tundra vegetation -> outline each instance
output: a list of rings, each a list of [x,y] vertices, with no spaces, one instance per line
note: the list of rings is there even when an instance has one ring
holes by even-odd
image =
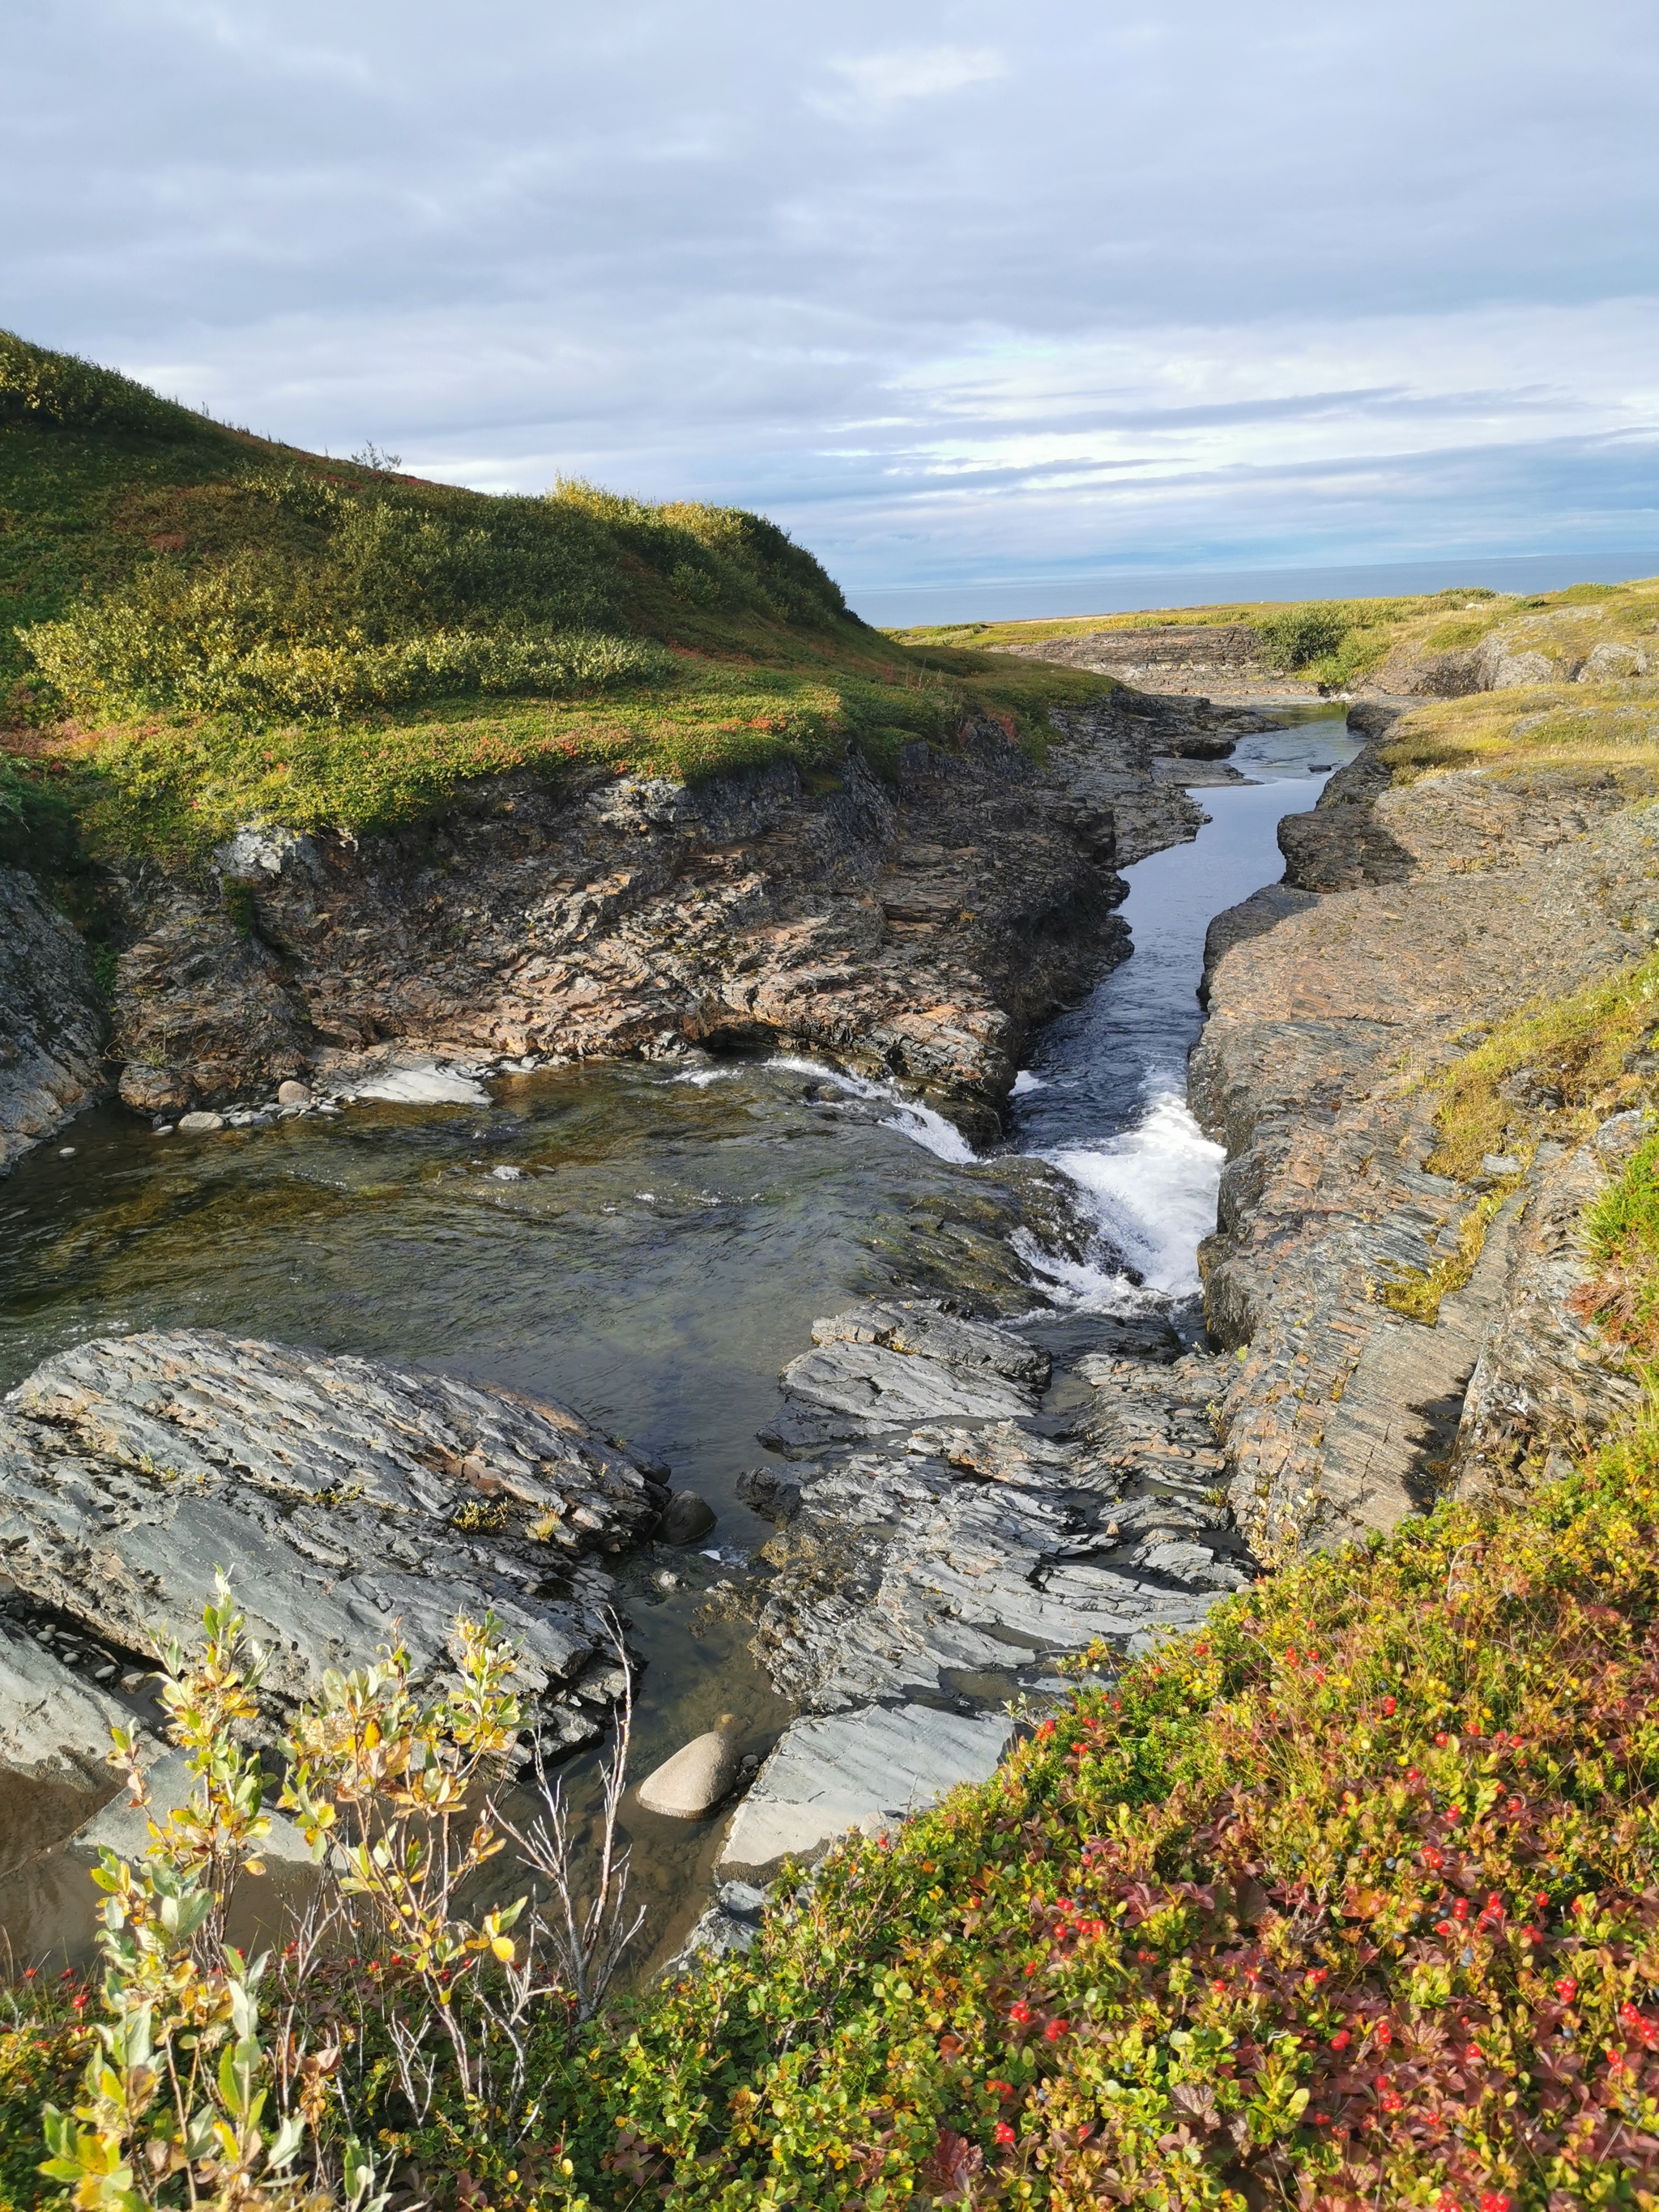
[[[956,647],[1001,653],[1102,633],[1121,637],[1164,629],[1246,627],[1255,634],[1255,658],[1261,671],[1309,680],[1335,692],[1370,681],[1388,690],[1393,676],[1408,690],[1413,664],[1472,653],[1498,635],[1511,659],[1532,653],[1580,669],[1599,644],[1614,649],[1613,667],[1624,658],[1615,649],[1627,647],[1631,662],[1651,649],[1659,670],[1659,579],[1625,583],[1576,585],[1554,592],[1514,597],[1483,588],[1458,588],[1430,594],[1298,603],[1240,602],[1085,617],[915,627],[893,634],[914,648],[941,655]]]
[[[655,505],[566,481],[544,496],[495,497],[398,475],[380,454],[344,461],[301,453],[211,421],[113,373],[0,333],[0,843],[52,818],[92,855],[143,853],[188,862],[250,817],[361,833],[429,817],[470,781],[511,769],[560,777],[582,767],[697,779],[788,757],[810,776],[832,776],[852,741],[882,770],[915,737],[949,745],[967,716],[989,718],[1040,750],[1048,707],[1099,695],[1100,678],[985,654],[913,653],[860,622],[817,562],[760,516],[692,503]]]

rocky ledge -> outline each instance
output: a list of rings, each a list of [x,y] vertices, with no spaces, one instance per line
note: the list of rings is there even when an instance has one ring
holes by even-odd
[[[1571,1152],[1547,1144],[1493,1226],[1474,1276],[1429,1326],[1389,1311],[1376,1292],[1404,1271],[1428,1272],[1455,1245],[1480,1192],[1428,1170],[1437,1100],[1425,1082],[1523,1006],[1570,992],[1647,952],[1659,930],[1652,878],[1659,812],[1637,781],[1599,763],[1505,773],[1461,770],[1398,783],[1374,750],[1332,778],[1315,811],[1281,825],[1285,878],[1215,920],[1206,951],[1208,1020],[1188,1076],[1194,1112],[1227,1149],[1217,1232],[1200,1250],[1209,1324],[1221,1342],[1243,1352],[1222,1403],[1220,1427],[1237,1517],[1264,1559],[1388,1528],[1483,1467],[1485,1480],[1607,1425],[1629,1407],[1632,1387],[1569,1303],[1589,1267],[1577,1245],[1577,1217],[1640,1127],[1611,1100],[1600,1136]]]
[[[778,1522],[754,1645],[780,1691],[804,1709],[766,1761],[733,1819],[720,1861],[727,1875],[769,1869],[787,1853],[809,1858],[850,1826],[877,1830],[958,1782],[990,1773],[1009,1741],[1008,1698],[1059,1687],[1054,1662],[1098,1641],[1129,1652],[1200,1621],[1219,1595],[1248,1583],[1255,1571],[1217,1487],[1223,1467],[1207,1409],[1224,1382],[1221,1361],[1185,1353],[1168,1322],[1152,1314],[1101,1329],[1103,1349],[1077,1363],[1090,1400],[1085,1415],[1060,1431],[1040,1410],[1050,1361],[1018,1330],[930,1300],[893,1301],[855,1308],[815,1325],[817,1346],[784,1370],[784,1433],[794,1450],[815,1407],[834,1424],[851,1418],[865,1449],[842,1440],[788,1473],[757,1468],[740,1486],[757,1509]]]
[[[105,1060],[109,1015],[86,945],[67,919],[49,902],[32,877],[19,869],[0,866],[0,1175],[21,1154],[111,1087]]]
[[[364,839],[252,824],[224,844],[199,877],[170,877],[149,862],[107,872],[105,901],[120,940],[111,1052],[128,1105],[166,1118],[267,1099],[284,1080],[330,1094],[385,1079],[387,1054],[422,1064],[671,1054],[686,1048],[794,1044],[923,1086],[980,1133],[991,1134],[1030,1033],[1127,951],[1116,866],[1194,834],[1202,813],[1183,785],[1231,777],[1218,759],[1260,717],[1215,715],[1202,700],[1158,701],[1115,690],[1091,710],[1059,716],[1042,767],[994,725],[968,725],[950,747],[907,743],[883,780],[851,746],[837,774],[805,780],[791,763],[698,785],[575,774],[558,788],[523,775],[495,779],[465,793],[441,822]],[[109,1019],[79,940],[26,876],[0,874],[0,1164],[98,1091]]]
[[[149,1680],[172,1633],[188,1642],[222,1567],[269,1661],[258,1735],[271,1741],[296,1702],[317,1692],[324,1670],[362,1664],[388,1639],[402,1641],[420,1682],[444,1675],[455,1616],[493,1611],[523,1650],[519,1684],[537,1724],[556,1748],[592,1740],[619,1685],[606,1619],[615,1587],[596,1561],[653,1531],[667,1497],[662,1470],[609,1441],[566,1408],[429,1375],[196,1330],[91,1340],[45,1362],[0,1408],[0,1567],[9,1587],[0,1636],[0,1770],[84,1789],[96,1778],[111,1717],[149,1721]]]

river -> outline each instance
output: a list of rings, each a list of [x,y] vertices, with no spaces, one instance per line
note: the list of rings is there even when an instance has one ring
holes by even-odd
[[[1018,1085],[1007,1144],[980,1159],[951,1124],[883,1087],[797,1059],[550,1070],[497,1080],[470,1106],[369,1105],[204,1139],[160,1138],[117,1107],[89,1112],[0,1183],[0,1387],[9,1388],[51,1352],[88,1336],[154,1327],[208,1327],[442,1368],[478,1382],[558,1398],[671,1463],[676,1486],[700,1490],[720,1516],[703,1550],[645,1554],[619,1575],[644,1671],[634,1769],[641,1774],[726,1710],[763,1752],[789,1715],[749,1653],[740,1599],[746,1566],[771,1532],[737,1499],[737,1475],[769,1459],[755,1437],[776,1406],[776,1371],[808,1342],[812,1320],[873,1291],[961,1290],[1062,1352],[1086,1344],[1091,1316],[1157,1294],[1196,1330],[1194,1246],[1212,1225],[1220,1158],[1185,1107],[1184,1061],[1202,1021],[1195,994],[1208,919],[1281,872],[1273,833],[1357,749],[1336,709],[1239,744],[1231,763],[1248,781],[1200,790],[1210,820],[1197,836],[1127,870],[1133,955],[1044,1033]],[[668,1954],[705,1897],[718,1834],[630,1811],[636,1883],[653,1911],[646,1966]],[[0,1923],[20,1955],[84,1952],[92,1895],[83,1873],[54,1852],[0,1882]]]

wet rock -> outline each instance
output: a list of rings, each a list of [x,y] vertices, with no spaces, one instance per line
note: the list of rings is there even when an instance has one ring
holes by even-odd
[[[697,1492],[688,1490],[672,1493],[657,1532],[659,1541],[680,1547],[697,1541],[715,1528],[717,1515]]]
[[[171,1814],[189,1803],[198,1785],[185,1751],[167,1748],[154,1759],[141,1759],[148,1800],[144,1806],[133,1805],[125,1789],[68,1838],[68,1848],[88,1864],[95,1864],[102,1850],[111,1850],[129,1861],[141,1860],[149,1844],[151,1820],[165,1827]],[[313,1856],[297,1826],[274,1807],[275,1789],[269,1790],[264,1808],[270,1831],[259,1844],[258,1856],[269,1865],[295,1868],[313,1865]]]
[[[351,1358],[335,1358],[204,1330],[90,1340],[43,1364],[0,1408],[0,1564],[26,1594],[82,1622],[114,1649],[160,1657],[170,1632],[191,1638],[219,1566],[228,1570],[256,1639],[270,1649],[262,1729],[270,1735],[295,1701],[315,1693],[324,1668],[359,1665],[396,1632],[423,1682],[447,1668],[453,1617],[491,1608],[525,1650],[519,1683],[532,1705],[556,1701],[609,1639],[602,1617],[614,1589],[580,1554],[619,1549],[654,1526],[664,1493],[634,1459],[565,1408]]]
[[[107,1090],[104,1056],[108,1031],[107,1009],[84,943],[70,921],[50,903],[33,878],[21,870],[0,866],[0,1175],[30,1147]]]
[[[793,1518],[800,1507],[800,1485],[769,1468],[756,1468],[738,1474],[735,1486],[738,1498],[763,1518],[781,1524]]]
[[[1035,1435],[1016,1422],[921,1427],[878,1449],[835,1455],[801,1475],[799,1507],[763,1553],[775,1573],[760,1613],[754,1646],[782,1693],[818,1711],[925,1690],[937,1694],[963,1674],[1039,1673],[1099,1637],[1125,1650],[1201,1621],[1218,1589],[1239,1586],[1254,1571],[1212,1496],[1225,1469],[1207,1409],[1225,1382],[1225,1363],[1192,1354],[1172,1366],[1101,1358],[1082,1370],[1097,1382],[1097,1407],[1069,1441]],[[1182,1565],[1148,1564],[1131,1548],[1134,1537],[1154,1541],[1159,1528],[1203,1548]],[[1176,1503],[1126,1528],[1115,1516],[1148,1490]]]
[[[782,1373],[785,1407],[762,1436],[784,1449],[808,1449],[828,1443],[855,1441],[939,1417],[1004,1419],[1032,1413],[1049,1374],[1047,1356],[1000,1327],[950,1312],[942,1302],[914,1300],[866,1304],[813,1324],[814,1349],[790,1362]]]
[[[787,1856],[811,1860],[851,1829],[872,1835],[887,1832],[911,1812],[927,1807],[961,1783],[983,1780],[994,1771],[1012,1739],[1012,1723],[1002,1714],[965,1714],[912,1702],[890,1708],[882,1705],[793,1723],[765,1762],[734,1817],[718,1862],[721,1872],[770,1868]]]
[[[1182,1347],[1179,1335],[1164,1315],[1150,1311],[1146,1314],[1108,1317],[1100,1322],[1097,1348],[1086,1356],[1089,1362],[1123,1360],[1170,1364],[1182,1356]]]
[[[716,1728],[692,1740],[653,1771],[639,1786],[639,1802],[646,1810],[671,1818],[690,1820],[704,1818],[726,1800],[739,1777],[740,1758],[732,1716],[723,1716]]]

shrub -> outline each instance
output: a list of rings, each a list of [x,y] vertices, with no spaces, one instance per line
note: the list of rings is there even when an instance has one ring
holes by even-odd
[[[122,431],[162,438],[198,434],[203,420],[136,381],[75,356],[32,345],[11,332],[0,331],[0,420],[8,416],[63,428]]]

